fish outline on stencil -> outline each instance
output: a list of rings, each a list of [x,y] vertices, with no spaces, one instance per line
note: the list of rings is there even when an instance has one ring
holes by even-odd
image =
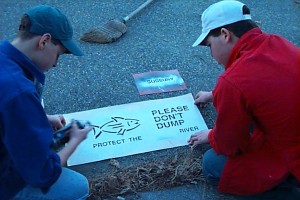
[[[117,135],[124,135],[125,132],[130,131],[140,126],[139,121],[138,119],[125,118],[121,117],[112,117],[111,116],[112,120],[106,123],[101,126],[95,126],[100,129],[100,130],[96,136],[95,137],[96,140],[100,135],[100,134],[104,132],[107,133],[117,133]]]

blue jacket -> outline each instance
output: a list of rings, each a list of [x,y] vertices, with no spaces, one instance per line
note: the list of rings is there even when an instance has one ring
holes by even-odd
[[[50,147],[53,139],[53,131],[42,106],[40,97],[37,92],[33,81],[35,80],[44,85],[45,76],[26,56],[14,47],[7,41],[0,42],[0,138],[0,197],[4,199],[8,199],[12,197],[27,185],[40,188],[46,193],[49,188],[58,178],[61,172],[60,158],[56,153],[52,151]]]

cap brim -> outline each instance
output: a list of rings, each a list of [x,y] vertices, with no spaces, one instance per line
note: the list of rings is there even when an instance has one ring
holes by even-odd
[[[200,45],[207,36],[209,32],[204,32],[206,33],[202,33],[194,43],[192,46],[192,47],[196,47],[196,46]]]
[[[69,40],[62,40],[60,41],[67,50],[74,55],[78,56],[82,56],[84,55],[80,48],[77,45],[73,39]]]

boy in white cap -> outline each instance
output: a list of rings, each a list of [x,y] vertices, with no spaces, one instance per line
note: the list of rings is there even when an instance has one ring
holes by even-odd
[[[300,179],[300,58],[300,49],[278,35],[263,33],[251,19],[249,7],[239,1],[227,0],[210,5],[202,14],[202,33],[192,46],[202,45],[209,47],[213,58],[220,64],[224,66],[225,70],[220,76],[214,89],[210,92],[200,91],[196,96],[195,104],[202,105],[212,101],[217,111],[217,119],[213,129],[202,131],[192,135],[188,141],[192,146],[209,142],[212,148],[203,155],[203,175],[222,192],[240,195],[257,195],[261,197],[272,197],[272,199],[300,199],[299,183]]]
[[[63,199],[70,200],[87,198],[89,191],[88,180],[82,175],[69,169],[62,167],[76,148],[86,137],[92,127],[81,129],[73,122],[69,134],[70,138],[67,146],[57,153],[52,150],[53,140],[53,130],[61,128],[65,125],[64,117],[60,115],[47,116],[41,104],[41,86],[44,85],[45,77],[44,72],[56,66],[59,56],[65,53],[71,53],[79,56],[83,54],[72,38],[73,34],[73,30],[71,25],[66,16],[57,9],[46,5],[34,7],[24,14],[20,23],[18,35],[11,43],[5,40],[0,43],[0,123],[0,199]]]

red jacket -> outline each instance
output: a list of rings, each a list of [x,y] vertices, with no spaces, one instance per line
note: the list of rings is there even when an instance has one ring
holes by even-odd
[[[258,27],[244,34],[239,40],[232,51],[224,72],[219,78],[213,93],[214,98],[213,102],[217,112],[217,118],[215,126],[209,134],[209,140],[211,145],[216,152],[228,156],[228,160],[226,164],[219,183],[219,190],[226,193],[239,194],[256,194],[270,189],[277,185],[291,173],[300,181],[300,49],[279,36],[262,33]]]

